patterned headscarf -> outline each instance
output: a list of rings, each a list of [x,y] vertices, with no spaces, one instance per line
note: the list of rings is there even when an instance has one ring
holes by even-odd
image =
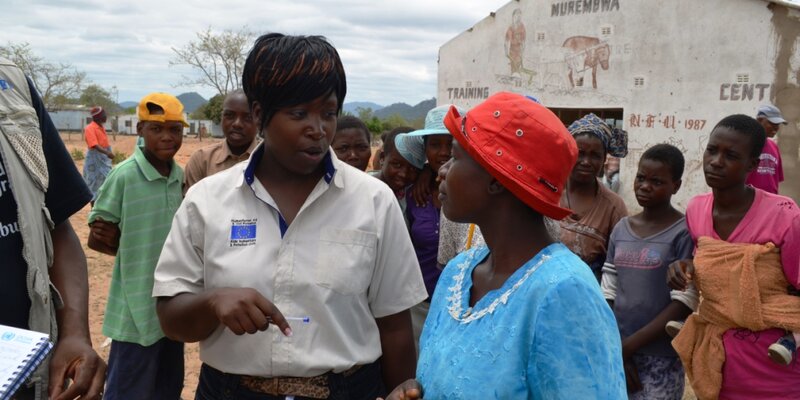
[[[594,114],[591,113],[572,123],[568,128],[573,137],[582,134],[591,133],[600,139],[603,144],[607,154],[618,158],[622,158],[626,156],[628,152],[627,143],[627,132],[621,129],[616,128],[612,128],[601,119]]]

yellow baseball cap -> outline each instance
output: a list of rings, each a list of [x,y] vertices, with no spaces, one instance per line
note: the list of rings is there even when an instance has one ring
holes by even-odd
[[[138,106],[138,117],[140,121],[154,121],[159,122],[174,121],[178,121],[188,128],[189,125],[184,118],[183,111],[184,107],[180,101],[174,96],[166,93],[156,92],[147,95],[141,100]],[[150,104],[157,105],[164,110],[164,114],[150,114],[147,105]]]

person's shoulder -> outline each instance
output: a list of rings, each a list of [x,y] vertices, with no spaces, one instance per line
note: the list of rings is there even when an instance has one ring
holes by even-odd
[[[373,176],[365,172],[359,170],[343,162],[338,162],[335,166],[345,188],[349,192],[353,192],[368,195],[374,195],[382,197],[386,197],[394,201],[394,195],[389,187],[385,183]]]
[[[139,166],[136,161],[134,156],[131,156],[114,166],[109,173],[106,178],[106,180],[113,179],[126,178],[135,177],[139,175]]]
[[[688,203],[686,209],[688,214],[690,210],[706,205],[710,202],[713,202],[713,192],[702,193],[691,198]]]
[[[208,190],[222,190],[226,188],[231,188],[240,185],[244,177],[244,172],[247,167],[249,161],[246,160],[236,164],[229,168],[206,177],[194,184],[190,190],[196,186],[200,186],[204,187]]]
[[[625,203],[621,196],[614,192],[604,184],[602,182],[598,182],[600,196],[605,199],[610,203],[616,208],[625,208]]]
[[[760,200],[758,206],[767,209],[769,209],[771,214],[776,213],[784,217],[795,218],[800,217],[800,209],[793,199],[783,195],[775,194],[756,188],[756,196],[760,196]],[[779,217],[776,214],[775,217]]]

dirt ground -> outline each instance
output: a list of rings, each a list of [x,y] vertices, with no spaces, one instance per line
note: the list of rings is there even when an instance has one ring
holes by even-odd
[[[90,208],[88,205],[71,218],[71,222],[84,247],[88,263],[90,295],[89,302],[89,320],[93,345],[106,360],[110,348],[107,344],[106,339],[102,334],[102,325],[110,282],[114,258],[89,249],[86,245],[89,230],[86,223]],[[185,350],[185,379],[182,399],[193,399],[198,380],[200,367],[199,353],[197,344],[187,344]],[[199,148],[218,142],[222,139],[211,139],[205,138],[201,141],[195,138],[186,137],[183,141],[182,147],[176,156],[176,160],[181,166],[185,166],[191,154]],[[130,156],[133,152],[136,141],[136,136],[119,135],[115,138],[110,138],[112,150],[122,152]],[[62,139],[71,153],[76,148],[85,152],[86,146],[80,133],[62,133]],[[696,399],[687,382],[687,388],[683,400],[692,400]],[[83,167],[83,160],[74,162],[80,172]]]

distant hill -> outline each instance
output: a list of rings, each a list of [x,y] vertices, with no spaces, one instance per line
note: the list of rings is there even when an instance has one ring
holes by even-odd
[[[404,118],[406,121],[411,122],[425,117],[428,111],[436,106],[436,98],[431,98],[431,99],[423,101],[414,106],[413,107],[405,103],[396,103],[382,108],[374,113],[377,117],[382,119],[390,116],[394,114],[397,114]]]
[[[133,107],[137,107],[138,106],[138,102],[130,101],[126,101],[124,102],[118,103],[118,106],[123,110]]]
[[[188,114],[192,113],[196,110],[203,105],[207,103],[207,100],[197,93],[195,92],[189,92],[178,95],[177,97],[181,102],[184,106],[184,112]]]
[[[383,108],[383,106],[375,103],[369,102],[348,102],[344,104],[343,109],[344,112],[347,112],[357,116],[358,114],[357,109],[360,108],[366,109],[369,108],[374,112]]]

